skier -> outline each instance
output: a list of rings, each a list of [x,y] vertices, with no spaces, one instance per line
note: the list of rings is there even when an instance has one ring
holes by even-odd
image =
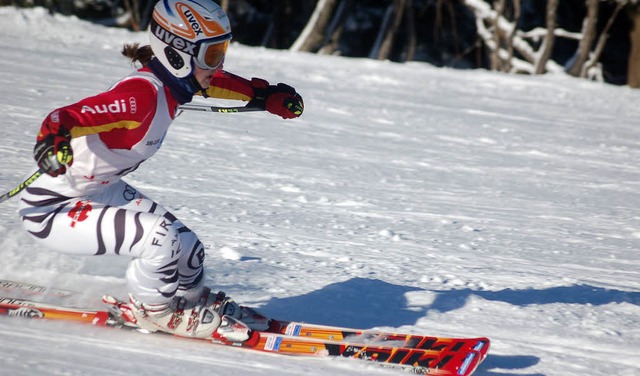
[[[132,258],[126,271],[131,314],[143,330],[169,332],[177,335],[240,342],[250,338],[251,329],[265,330],[269,321],[250,309],[242,308],[222,293],[214,294],[204,283],[204,248],[197,236],[169,212],[121,179],[158,151],[180,104],[190,102],[194,95],[247,101],[285,119],[301,116],[304,107],[302,97],[286,84],[271,85],[263,79],[245,79],[223,70],[225,54],[232,37],[228,17],[213,0],[163,0],[156,4],[150,26],[150,45],[126,44],[121,52],[143,68],[122,79],[105,92],[53,111],[43,120],[34,150],[34,157],[44,174],[21,193],[20,212],[25,229],[40,243],[59,252],[80,255],[98,255],[115,254]]]

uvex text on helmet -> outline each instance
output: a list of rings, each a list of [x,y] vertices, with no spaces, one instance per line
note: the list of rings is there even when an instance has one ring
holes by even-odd
[[[232,37],[229,21],[224,11],[212,0],[161,0],[155,5],[152,19],[150,25],[150,44],[154,54],[167,70],[177,77],[182,78],[189,76],[192,72],[194,64],[206,69],[216,68],[207,64],[204,60],[205,50],[208,46],[227,43]],[[227,50],[225,44],[224,49],[218,48],[223,53]]]

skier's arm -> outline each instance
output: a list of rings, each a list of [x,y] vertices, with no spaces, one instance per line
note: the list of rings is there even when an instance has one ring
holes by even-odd
[[[202,92],[205,97],[249,101],[253,98],[254,93],[251,85],[251,81],[244,78],[223,70],[221,70],[212,77],[209,88]]]
[[[92,97],[86,98],[74,104],[57,109],[52,112],[44,119],[37,137],[34,149],[34,157],[40,169],[52,176],[64,174],[67,166],[71,166],[73,162],[73,152],[70,142],[72,138],[86,136],[92,134],[99,134],[101,139],[110,149],[129,149],[143,138],[154,115],[157,93],[151,84],[145,80],[132,80],[123,82],[111,90]]]
[[[226,71],[220,71],[212,77],[209,88],[203,91],[203,96],[225,99],[233,99],[237,100],[250,101],[252,106],[262,108],[285,119],[299,117],[302,113],[304,109],[304,104],[302,98],[293,87],[282,83],[275,85],[270,85],[266,80],[258,78],[253,78],[249,80]]]

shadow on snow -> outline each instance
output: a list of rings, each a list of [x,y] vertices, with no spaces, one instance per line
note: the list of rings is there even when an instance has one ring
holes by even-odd
[[[420,288],[402,286],[391,284],[379,280],[356,278],[350,280],[329,285],[319,290],[304,295],[280,299],[276,297],[259,309],[273,317],[330,325],[363,328],[369,328],[379,326],[390,326],[395,327],[414,323],[426,314],[424,310],[416,311],[408,310],[405,293],[413,291],[420,291]]]
[[[396,285],[373,279],[354,278],[349,280],[329,285],[304,295],[293,297],[272,299],[260,310],[273,317],[310,322],[320,324],[361,328],[368,328],[385,326],[398,327],[405,325],[413,325],[430,311],[449,312],[463,307],[471,295],[492,301],[499,301],[518,306],[538,305],[559,303],[601,305],[624,302],[640,306],[640,293],[608,289],[586,285],[578,285],[554,287],[543,289],[528,289],[522,290],[506,289],[498,291],[478,291],[470,289],[458,289],[429,291],[436,294],[436,298],[431,304],[421,307],[409,306],[405,293],[425,290],[419,288]],[[534,356],[507,356],[490,354],[478,371],[479,376],[498,375],[488,370],[494,369],[509,370],[521,370],[537,364],[540,359]],[[528,376],[544,376],[538,374]],[[509,374],[498,373],[503,376]]]
[[[438,295],[429,308],[441,312],[447,312],[463,307],[470,295],[474,295],[487,300],[503,302],[518,306],[552,304],[556,303],[590,305],[603,305],[613,303],[621,303],[625,302],[640,306],[640,293],[608,289],[586,285],[557,286],[545,289],[528,289],[522,290],[506,289],[498,291],[477,291],[469,289],[435,291]]]
[[[413,325],[430,310],[441,312],[449,312],[463,307],[471,295],[492,301],[499,301],[518,306],[538,305],[559,303],[600,305],[625,302],[640,306],[640,292],[629,292],[585,285],[560,286],[543,289],[527,289],[523,290],[507,289],[496,291],[478,291],[470,289],[435,290],[430,292],[436,294],[435,300],[429,305],[422,307],[409,306],[405,293],[424,290],[420,288],[396,285],[374,279],[353,278],[349,280],[328,285],[318,290],[299,296],[284,298],[274,298],[260,309],[272,316],[321,324],[365,328],[381,326],[397,327],[405,325]]]
[[[505,373],[504,370],[521,370],[535,365],[541,361],[539,357],[527,355],[514,356],[494,355],[490,353],[474,374],[474,376],[544,376],[546,375],[537,373],[533,374],[524,374],[520,371],[517,373]],[[500,372],[493,372],[490,370],[498,370],[499,368]]]

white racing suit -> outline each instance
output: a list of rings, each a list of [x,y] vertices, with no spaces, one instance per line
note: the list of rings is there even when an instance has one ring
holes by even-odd
[[[30,186],[22,196],[20,211],[24,225],[30,234],[45,246],[58,252],[79,255],[102,255],[113,254],[133,258],[128,267],[126,274],[130,293],[141,301],[151,304],[163,304],[172,299],[178,289],[187,290],[198,285],[203,275],[204,249],[197,236],[170,213],[120,179],[101,192],[83,197],[68,197],[35,183]],[[39,179],[37,183],[46,183],[48,176]]]
[[[70,131],[74,160],[66,174],[55,177],[43,175],[28,187],[20,196],[20,213],[25,228],[42,245],[63,253],[79,255],[100,255],[113,254],[132,258],[126,274],[130,291],[138,300],[150,304],[163,304],[169,302],[180,288],[186,290],[198,284],[203,277],[204,249],[197,236],[166,210],[120,179],[157,151],[175,115],[178,103],[158,78],[144,68],[114,85],[109,91],[52,112],[44,121],[59,124]]]

